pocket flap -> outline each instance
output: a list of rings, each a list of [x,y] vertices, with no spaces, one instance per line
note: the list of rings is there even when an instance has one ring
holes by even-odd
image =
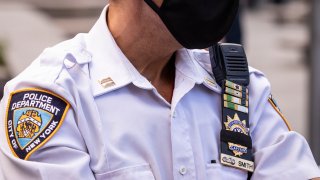
[[[98,180],[106,180],[104,179],[113,180],[124,180],[128,179],[133,180],[155,180],[155,178],[152,172],[151,168],[149,164],[143,164],[145,165],[140,165],[127,167],[111,171],[104,173],[95,174],[95,178]]]

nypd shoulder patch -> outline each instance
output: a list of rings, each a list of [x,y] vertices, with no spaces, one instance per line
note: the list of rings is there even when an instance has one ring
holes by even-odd
[[[270,93],[269,98],[268,100],[271,105],[280,116],[282,118],[286,125],[289,131],[293,131],[292,130],[291,126],[289,122],[283,114],[276,101],[272,95]]]
[[[70,106],[68,102],[61,97],[51,92],[40,89],[23,89],[11,93],[7,108],[6,125],[6,133],[8,142],[13,154],[21,159],[27,160],[30,156],[33,153],[47,142],[57,131],[60,127]]]

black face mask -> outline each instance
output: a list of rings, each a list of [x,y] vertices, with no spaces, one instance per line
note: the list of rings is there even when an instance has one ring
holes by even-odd
[[[232,24],[237,12],[239,4],[239,0],[164,0],[162,5],[160,8],[151,0],[144,0],[160,17],[168,29],[178,42],[186,48],[191,49],[197,49],[206,48],[216,43],[223,38],[223,37],[228,31]]]

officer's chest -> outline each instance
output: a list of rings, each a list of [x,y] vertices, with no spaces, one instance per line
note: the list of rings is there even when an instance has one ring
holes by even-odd
[[[92,157],[97,159],[94,161],[101,166],[95,166],[96,178],[101,179],[108,177],[122,177],[126,174],[136,174],[137,179],[178,179],[181,177],[187,177],[201,179],[209,179],[214,176],[223,178],[245,177],[246,173],[238,170],[232,170],[234,173],[229,173],[228,177],[221,172],[230,170],[224,167],[219,164],[219,135],[221,127],[221,118],[220,95],[212,91],[201,85],[197,85],[185,92],[179,90],[175,91],[173,104],[171,105],[162,100],[154,90],[141,89],[132,85],[127,85],[129,86],[95,97],[95,101],[97,108],[98,118],[93,120],[102,124],[99,131],[102,144],[96,144],[97,148],[103,147],[105,149],[100,156],[106,157],[100,159],[96,156]],[[134,179],[134,176],[130,175],[130,179]],[[231,175],[235,173],[236,177]]]

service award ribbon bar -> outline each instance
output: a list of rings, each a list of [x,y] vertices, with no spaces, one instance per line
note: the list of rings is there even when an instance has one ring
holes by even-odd
[[[247,100],[245,100],[245,101],[239,98],[226,94],[224,94],[223,97],[224,101],[230,102],[236,104],[241,105],[247,107],[248,107],[248,103],[249,104]]]

